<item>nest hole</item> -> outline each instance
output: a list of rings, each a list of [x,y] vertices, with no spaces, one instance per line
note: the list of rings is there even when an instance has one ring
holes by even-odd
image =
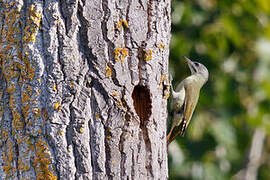
[[[151,105],[150,90],[147,88],[143,86],[135,86],[132,95],[133,100],[134,104],[134,107],[136,112],[140,119],[140,127],[143,128],[145,124],[145,122],[149,120],[149,116],[150,117],[152,112],[151,111],[152,107]]]

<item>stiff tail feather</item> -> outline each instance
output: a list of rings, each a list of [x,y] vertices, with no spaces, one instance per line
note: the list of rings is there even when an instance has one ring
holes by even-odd
[[[179,126],[175,126],[174,129],[173,127],[167,137],[167,145],[169,145],[180,133],[180,136],[184,137],[182,136],[184,136],[187,125],[187,120],[186,122],[185,120],[181,122]]]

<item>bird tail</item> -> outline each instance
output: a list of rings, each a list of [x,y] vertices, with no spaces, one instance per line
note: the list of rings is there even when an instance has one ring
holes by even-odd
[[[167,145],[168,145],[179,135],[183,137],[184,136],[187,125],[186,121],[182,121],[179,126],[174,126],[176,127],[172,128],[167,137]]]

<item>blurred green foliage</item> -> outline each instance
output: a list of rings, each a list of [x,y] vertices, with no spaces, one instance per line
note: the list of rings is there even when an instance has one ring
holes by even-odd
[[[210,72],[209,81],[202,89],[198,105],[184,137],[178,137],[174,144],[170,145],[169,164],[169,171],[170,179],[204,179],[211,180],[234,179],[246,169],[248,165],[252,139],[256,128],[266,132],[258,170],[258,180],[270,180],[270,140],[269,136],[270,130],[270,18],[270,0],[172,0],[172,34],[170,56],[170,70],[174,78],[173,82],[174,87],[190,73],[182,57],[183,55],[200,62],[206,66]]]

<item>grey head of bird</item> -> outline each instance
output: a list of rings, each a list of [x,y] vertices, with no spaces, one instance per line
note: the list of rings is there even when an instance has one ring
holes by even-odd
[[[194,62],[189,59],[186,57],[184,57],[186,62],[187,62],[188,65],[192,75],[197,75],[201,77],[204,82],[203,83],[203,84],[207,82],[209,75],[209,73],[206,67],[202,64],[198,62]]]

